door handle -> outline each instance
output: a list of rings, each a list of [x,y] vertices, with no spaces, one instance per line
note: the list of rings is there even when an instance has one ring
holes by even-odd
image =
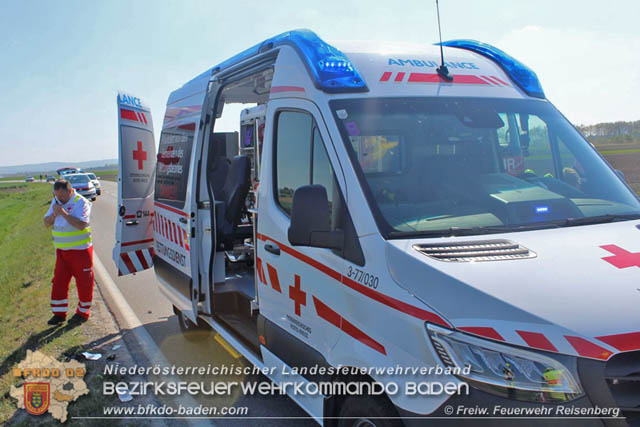
[[[264,248],[266,251],[279,256],[280,254],[280,249],[277,245],[273,245],[268,243],[264,245]]]
[[[131,220],[129,221],[125,221],[125,225],[128,226],[137,225],[140,223],[136,220]]]
[[[187,224],[187,222],[188,222],[186,218],[182,217],[178,219],[180,220],[179,221],[182,223]]]

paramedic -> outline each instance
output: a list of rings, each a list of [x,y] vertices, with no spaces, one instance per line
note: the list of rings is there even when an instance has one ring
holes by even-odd
[[[52,282],[51,305],[53,316],[47,323],[51,325],[59,324],[66,319],[68,303],[68,295],[71,276],[75,277],[79,301],[75,314],[68,323],[81,324],[89,318],[93,294],[94,279],[93,268],[93,251],[89,222],[91,203],[86,199],[74,191],[70,183],[64,179],[60,179],[55,182],[53,187],[54,197],[44,219],[45,226],[49,227],[53,226],[52,232],[54,245],[56,249],[56,263]]]

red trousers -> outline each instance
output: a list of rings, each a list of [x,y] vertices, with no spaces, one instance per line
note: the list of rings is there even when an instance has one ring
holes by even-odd
[[[93,263],[93,246],[86,249],[76,250],[56,250],[56,264],[52,281],[51,306],[54,315],[66,318],[68,303],[68,296],[71,277],[75,278],[79,301],[76,313],[83,317],[88,318],[90,314],[90,308],[92,303],[94,282]]]

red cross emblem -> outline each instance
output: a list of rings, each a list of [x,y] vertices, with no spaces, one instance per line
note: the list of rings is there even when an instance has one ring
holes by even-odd
[[[147,158],[147,152],[143,150],[142,145],[142,141],[137,141],[137,150],[133,150],[133,159],[138,161],[138,169],[141,170],[143,169],[143,162],[148,159]]]
[[[640,253],[633,253],[621,248],[616,245],[605,245],[600,247],[615,255],[602,258],[604,260],[616,267],[622,269],[635,266],[640,268]]]
[[[300,275],[295,275],[295,286],[289,286],[289,298],[293,300],[295,304],[295,314],[299,316],[301,315],[301,311],[300,306],[302,305],[306,306],[306,292],[301,290],[300,279]]]

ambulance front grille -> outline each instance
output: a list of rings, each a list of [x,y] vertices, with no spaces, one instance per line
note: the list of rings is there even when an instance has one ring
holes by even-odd
[[[620,353],[614,356],[607,362],[605,369],[605,376],[607,384],[616,403],[620,408],[622,412],[619,416],[626,417],[626,421],[629,426],[640,426],[640,351]]]
[[[455,242],[444,244],[424,244],[414,245],[414,249],[430,257],[441,261],[456,262],[467,262],[490,261],[534,258],[537,255],[532,251],[514,242],[500,239],[501,240],[492,240],[461,242]]]

